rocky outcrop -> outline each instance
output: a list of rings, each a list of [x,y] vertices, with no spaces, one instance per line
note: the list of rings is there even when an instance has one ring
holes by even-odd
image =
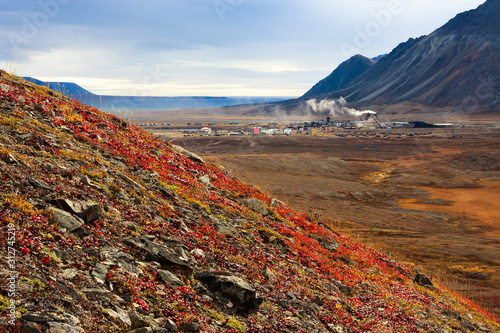
[[[82,219],[86,223],[91,222],[99,218],[102,214],[102,209],[98,204],[94,202],[74,201],[66,199],[57,199],[50,202],[54,206],[68,212],[76,215]]]
[[[255,212],[260,214],[264,216],[268,215],[268,211],[267,210],[262,202],[255,198],[250,198],[248,199],[242,199],[242,204]]]
[[[210,291],[217,293],[227,298],[232,302],[240,309],[245,312],[252,312],[256,311],[262,302],[262,298],[258,296],[256,290],[246,281],[230,273],[224,272],[213,272],[204,271],[195,274],[195,278],[205,284]]]

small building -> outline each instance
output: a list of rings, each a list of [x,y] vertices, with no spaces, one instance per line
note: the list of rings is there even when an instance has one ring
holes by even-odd
[[[260,135],[261,133],[261,127],[255,127],[253,130],[253,134],[256,135]]]
[[[319,135],[319,128],[315,127],[311,127],[310,129],[309,127],[307,133],[314,136]]]
[[[213,130],[209,127],[202,127],[199,132],[201,133],[199,134],[210,135],[211,135],[212,131]]]

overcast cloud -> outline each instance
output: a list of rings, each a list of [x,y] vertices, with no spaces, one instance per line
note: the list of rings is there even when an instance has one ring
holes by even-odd
[[[372,57],[389,52],[401,42],[430,33],[460,12],[476,8],[485,0],[356,0],[349,1],[305,0],[88,0],[0,0],[0,67],[18,75],[35,77],[42,80],[74,82],[95,93],[121,95],[180,96],[299,96],[328,74],[344,60],[357,53]]]

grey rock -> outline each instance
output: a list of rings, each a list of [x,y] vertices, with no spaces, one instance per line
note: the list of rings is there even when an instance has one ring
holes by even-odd
[[[190,253],[191,255],[203,258],[205,258],[205,256],[206,256],[204,251],[200,249],[193,249]]]
[[[53,321],[53,317],[47,314],[41,314],[30,312],[29,312],[21,316],[21,320],[38,323],[43,323],[51,321]]]
[[[267,210],[264,206],[262,202],[255,198],[251,198],[247,199],[243,199],[241,200],[242,204],[250,209],[255,212],[260,214],[264,216],[268,215],[268,211]]]
[[[85,288],[81,290],[83,291],[82,292],[88,296],[105,296],[109,295],[110,292],[106,290],[99,288]]]
[[[153,333],[153,329],[150,327],[141,327],[143,328],[139,328],[128,331],[128,333]]]
[[[167,330],[172,331],[177,331],[178,329],[178,327],[174,321],[170,319],[166,319],[164,325]]]
[[[80,218],[76,217],[65,211],[60,209],[54,208],[49,208],[48,210],[52,212],[55,219],[58,224],[61,228],[64,228],[71,232],[80,228],[83,226],[83,222]]]
[[[124,269],[128,272],[134,274],[139,274],[141,271],[137,264],[132,256],[120,250],[110,247],[103,248],[100,253],[100,259],[108,265],[115,265]]]
[[[195,274],[194,277],[206,285],[211,291],[219,293],[230,300],[237,305],[240,306],[248,312],[252,312],[256,311],[262,302],[262,298],[258,297],[255,289],[247,282],[240,278],[229,273],[219,272],[203,271]]]
[[[50,202],[52,204],[59,208],[60,208],[67,212],[74,214],[83,219],[86,224],[98,218],[102,215],[102,210],[100,206],[96,203],[91,201],[74,201],[66,199],[58,199]]]
[[[108,270],[106,266],[100,263],[96,263],[93,268],[92,275],[97,282],[101,284],[104,284],[106,280],[106,275],[107,277]]]
[[[272,270],[267,267],[261,271],[260,274],[268,281],[272,283],[275,279],[275,275],[272,271]]]
[[[162,185],[158,186],[159,190],[165,198],[173,199],[178,200],[179,198],[178,194],[168,186],[160,186]]]
[[[114,318],[120,320],[123,324],[127,326],[131,326],[131,321],[129,316],[127,312],[119,307],[115,305],[114,310],[109,309],[108,312],[109,315]]]
[[[158,273],[162,281],[169,283],[172,287],[177,287],[184,286],[184,284],[176,275],[171,272],[167,270],[159,270]]]
[[[196,321],[193,322],[185,323],[180,324],[182,331],[187,332],[198,332],[200,329],[200,324]]]
[[[71,279],[77,275],[78,274],[78,270],[75,268],[64,269],[61,275],[62,278],[67,279]]]
[[[279,200],[275,199],[277,198],[272,198],[274,199],[271,199],[270,204],[270,206],[275,208],[279,208],[280,204],[279,205]]]
[[[40,188],[46,190],[51,191],[52,189],[47,183],[41,180],[31,178],[27,178],[28,182],[34,187],[36,188]]]
[[[196,162],[203,164],[205,164],[204,160],[202,158],[195,154],[187,150],[182,147],[176,145],[172,145],[172,148],[183,154],[190,159]]]
[[[85,185],[90,186],[92,185],[92,183],[89,177],[87,176],[85,176],[81,178],[81,183]]]
[[[34,322],[26,321],[21,320],[21,323],[20,332],[25,333],[39,333],[43,332],[40,330],[39,324]]]
[[[337,251],[337,250],[340,246],[333,240],[329,240],[329,241],[322,244],[324,248],[328,250],[333,253]]]
[[[44,325],[47,328],[43,331],[46,333],[85,333],[85,331],[83,328],[63,323],[55,322],[49,322]]]
[[[131,328],[134,329],[148,327],[150,326],[150,324],[135,312],[132,311],[128,313],[131,323]]]
[[[16,164],[18,163],[14,156],[11,154],[10,154],[6,157],[5,158],[5,162],[11,164]]]
[[[125,175],[121,173],[120,172],[119,176],[135,189],[143,189],[143,186],[138,183]]]
[[[78,293],[77,291],[70,287],[65,284],[58,281],[57,283],[57,287],[67,295],[68,295],[74,300],[78,302],[81,302],[83,299]]]
[[[188,261],[184,260],[173,250],[163,245],[154,242],[144,238],[140,237],[141,238],[130,238],[122,241],[127,245],[141,249],[147,252],[146,258],[151,261],[155,261],[167,267],[173,267],[178,269],[182,269],[192,271],[192,267],[190,265]]]
[[[212,187],[213,186],[211,182],[210,177],[208,175],[204,175],[204,176],[199,177],[199,181],[204,185],[208,187]]]

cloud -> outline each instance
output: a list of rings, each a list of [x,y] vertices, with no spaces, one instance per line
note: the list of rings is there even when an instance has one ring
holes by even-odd
[[[206,95],[253,94],[299,96],[327,75],[339,64],[346,60],[339,45],[352,42],[357,27],[363,27],[372,17],[370,13],[385,8],[388,2],[376,0],[357,0],[353,2],[341,2],[290,0],[248,0],[236,1],[222,0],[231,7],[221,15],[213,0],[147,0],[146,4],[133,0],[62,0],[12,1],[0,0],[0,68],[5,68],[7,62],[16,68],[16,74],[38,77],[53,77],[95,78],[100,80],[88,81],[88,89],[116,94],[128,94],[131,90],[142,90],[143,82],[156,67],[161,69],[160,80],[151,93],[163,95],[186,93],[193,95]],[[402,41],[431,31],[439,26],[436,22],[449,20],[459,11],[476,7],[482,0],[426,0],[423,4],[414,0],[404,1],[404,11],[371,44],[361,51],[366,57],[388,52]],[[106,86],[106,80],[116,80],[129,82],[125,85]],[[433,25],[427,25],[429,11],[434,21]]]

